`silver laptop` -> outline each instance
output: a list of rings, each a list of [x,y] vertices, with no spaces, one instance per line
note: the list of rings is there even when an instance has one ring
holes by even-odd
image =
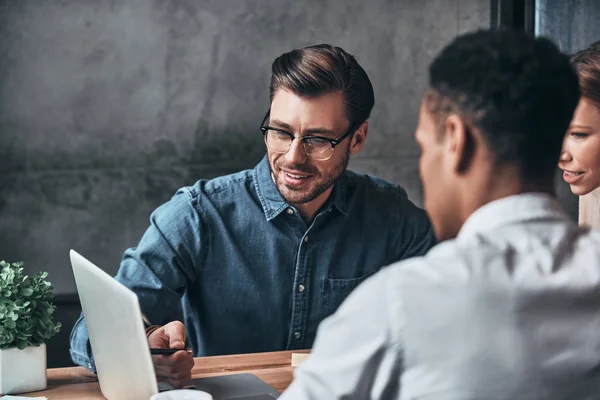
[[[93,353],[100,387],[103,395],[109,400],[116,399],[147,400],[159,390],[142,320],[142,316],[137,296],[130,290],[72,249],[70,258]],[[194,379],[188,384],[212,394],[214,400],[265,400],[277,398],[279,394],[276,390],[252,374],[240,374],[226,376]]]

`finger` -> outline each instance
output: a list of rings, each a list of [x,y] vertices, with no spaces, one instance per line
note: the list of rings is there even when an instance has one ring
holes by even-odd
[[[155,371],[156,376],[158,381],[167,381],[170,379],[170,375],[168,373],[160,371]]]
[[[194,360],[193,355],[189,353],[186,351],[178,351],[169,357],[170,360],[175,364],[182,365],[188,367],[191,371],[191,369],[194,365]]]
[[[168,356],[166,355],[153,355],[153,363],[156,365],[174,365],[178,364],[189,365],[191,370],[194,364],[193,355],[184,351],[178,351],[173,354]]]
[[[173,380],[183,380],[190,379],[191,377],[191,373],[188,371],[179,371],[181,372],[174,373],[169,376],[168,379]]]
[[[165,372],[155,371],[156,375],[158,381],[167,381],[170,379],[170,375],[169,374]]]
[[[184,366],[178,365],[161,365],[159,366],[155,366],[154,370],[156,375],[162,377],[167,378],[171,378],[179,374],[186,373],[191,373],[191,369]]]
[[[180,374],[191,374],[193,366],[193,360],[191,363],[187,360],[183,360],[183,361],[176,364],[155,365],[155,374],[158,376],[171,378]]]
[[[151,333],[147,340],[150,346],[156,348],[169,348],[169,337],[165,332],[163,327],[162,327]]]
[[[156,356],[152,356],[153,360],[153,364],[156,366],[165,366],[172,365],[173,361],[169,358],[172,356],[162,355],[154,355]]]
[[[184,349],[186,343],[180,340],[173,340],[171,339],[169,343],[169,348],[174,349]]]
[[[181,370],[175,370],[171,371],[164,370],[160,371],[156,371],[156,376],[162,379],[173,380],[179,380],[186,379],[191,376],[191,371]]]
[[[187,370],[178,366],[174,365],[164,365],[166,366],[162,366],[159,368],[161,375],[168,377],[171,377],[179,373],[183,372],[187,372]],[[156,368],[155,371],[157,371]]]
[[[182,348],[185,346],[186,334],[186,330],[184,325],[179,321],[173,321],[164,327],[169,339],[169,348]]]
[[[187,381],[168,381],[171,386],[175,389],[180,389],[184,387],[186,385]]]
[[[195,364],[194,359],[190,354],[189,357],[186,357],[185,362],[184,364],[186,368],[190,371],[194,368]]]
[[[191,378],[191,373],[190,375],[185,377],[181,379],[169,379],[168,382],[175,388],[181,388],[189,382]]]

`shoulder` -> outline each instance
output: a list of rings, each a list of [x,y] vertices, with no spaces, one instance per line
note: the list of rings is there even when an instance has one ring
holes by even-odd
[[[347,202],[376,211],[383,211],[388,213],[392,210],[410,210],[418,208],[409,200],[406,190],[398,184],[390,182],[372,175],[362,174],[347,170],[344,174],[343,186]]]
[[[192,200],[202,196],[213,196],[225,191],[234,190],[240,187],[245,187],[248,183],[253,181],[253,177],[252,170],[244,170],[239,172],[210,179],[202,179],[197,181],[194,185],[180,188],[174,196],[183,195],[188,199]]]
[[[430,224],[429,219],[425,211],[410,200],[405,189],[401,185],[387,181],[378,177],[365,174],[361,174],[351,171],[346,171],[344,178],[344,185],[348,203],[366,210],[372,215],[383,215],[396,223],[408,224],[428,228]]]
[[[422,287],[425,285],[440,283],[448,284],[455,280],[459,280],[466,275],[464,273],[465,267],[470,264],[467,259],[470,252],[470,246],[459,243],[455,240],[449,240],[433,246],[424,256],[416,257],[394,263],[387,267],[392,292],[405,290],[412,287]]]
[[[358,173],[347,169],[344,173],[344,182],[346,190],[351,194],[358,193],[362,193],[384,198],[408,198],[407,194],[404,188],[397,184],[385,180],[376,176]]]
[[[252,185],[253,179],[252,170],[244,170],[239,172],[211,179],[203,179],[199,180],[193,185],[179,188],[170,200],[158,207],[151,215],[154,220],[165,222],[171,220],[170,224],[184,223],[191,218],[196,223],[202,210],[201,203],[205,200],[211,201],[229,192],[241,189],[248,192],[248,185]]]

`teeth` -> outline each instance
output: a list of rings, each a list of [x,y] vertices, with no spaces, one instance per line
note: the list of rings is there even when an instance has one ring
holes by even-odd
[[[564,171],[566,175],[571,176],[577,176],[582,174],[582,172],[576,172]]]
[[[288,173],[285,173],[289,176],[295,179],[300,179],[305,178],[308,176],[300,175],[296,175]]]

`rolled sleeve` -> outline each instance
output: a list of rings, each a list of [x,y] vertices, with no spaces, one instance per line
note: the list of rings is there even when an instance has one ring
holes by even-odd
[[[115,279],[133,291],[138,297],[141,309],[153,324],[164,324],[172,320],[181,319],[180,301],[188,286],[197,279],[200,258],[201,224],[199,214],[194,206],[194,197],[181,189],[172,199],[153,212],[150,219],[151,224],[144,234],[137,247],[126,250]],[[95,366],[83,313],[72,330],[70,341],[70,352],[73,362],[95,372]]]
[[[70,336],[70,355],[73,362],[78,365],[85,367],[91,372],[96,373],[96,369],[90,346],[88,334],[83,315],[82,313],[76,322]]]

